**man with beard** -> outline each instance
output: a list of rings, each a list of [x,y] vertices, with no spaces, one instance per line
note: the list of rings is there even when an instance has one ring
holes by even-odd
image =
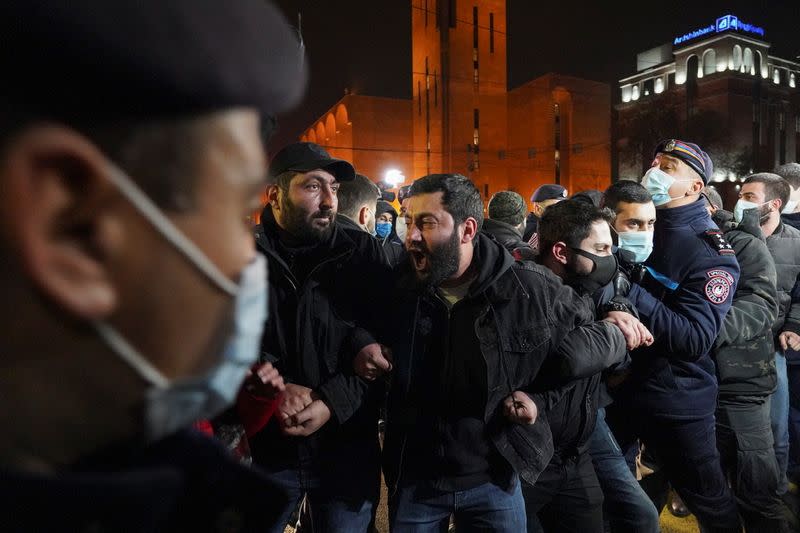
[[[615,444],[617,458],[628,475],[623,477],[617,469],[607,467],[596,473],[590,447],[598,450],[597,439],[603,440],[604,467],[610,460],[607,441],[613,439],[604,421],[604,410],[598,405],[605,389],[600,367],[596,373],[555,390],[548,397],[547,416],[553,436],[555,452],[550,463],[534,485],[523,484],[529,532],[603,532],[604,491],[609,489],[614,529],[633,531],[658,531],[658,518],[655,509],[637,484]],[[612,248],[612,241],[609,225],[612,213],[598,209],[592,203],[571,199],[548,208],[539,224],[540,247],[539,262],[560,277],[580,295],[593,298],[599,316],[608,314],[637,331],[644,345],[652,344],[652,336],[634,316],[635,311],[617,298],[615,278],[620,275]],[[606,432],[595,437],[596,426]]]
[[[271,163],[267,193],[269,204],[263,211],[261,223],[256,229],[257,249],[268,258],[269,315],[262,343],[262,360],[272,362],[287,381],[277,416],[250,440],[254,461],[291,494],[291,501],[271,531],[282,532],[289,516],[305,493],[314,525],[325,531],[367,531],[378,495],[379,477],[379,449],[377,439],[377,401],[380,394],[353,373],[354,357],[384,362],[379,345],[361,326],[367,322],[372,306],[388,282],[379,278],[388,271],[385,256],[377,241],[364,231],[345,231],[335,223],[339,183],[355,178],[351,163],[331,158],[325,150],[313,143],[293,143],[276,154]]]
[[[393,532],[445,530],[452,514],[458,530],[490,529],[503,532],[524,532],[526,520],[519,478],[533,484],[552,456],[552,441],[546,417],[540,415],[546,401],[534,398],[531,387],[544,364],[553,372],[594,371],[576,367],[584,354],[610,354],[619,358],[625,353],[625,337],[611,322],[595,322],[592,307],[545,268],[530,262],[517,262],[499,243],[480,232],[484,210],[478,189],[466,177],[456,174],[433,174],[414,181],[406,213],[409,263],[399,270],[395,315],[391,322],[398,334],[391,342],[394,364],[383,465],[389,490],[390,523]]]
[[[740,222],[746,209],[758,208],[759,222],[768,248],[773,257],[777,274],[778,314],[773,326],[776,352],[777,387],[771,398],[770,410],[776,457],[778,461],[780,481],[777,493],[784,495],[788,489],[787,475],[789,448],[789,389],[787,371],[787,354],[800,350],[800,231],[782,221],[780,215],[790,196],[790,185],[777,174],[757,173],[746,178],[739,194],[740,198],[734,210],[735,219]]]

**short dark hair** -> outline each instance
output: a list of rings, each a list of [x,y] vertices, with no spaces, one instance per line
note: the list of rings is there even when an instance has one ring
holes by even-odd
[[[777,167],[774,171],[775,174],[780,176],[786,180],[793,189],[800,189],[800,164],[796,162],[791,162]]]
[[[195,188],[202,155],[210,142],[215,126],[216,112],[189,117],[163,119],[123,121],[112,124],[67,124],[73,129],[86,137],[129,176],[159,208],[178,212],[190,210],[195,206]],[[4,116],[0,121],[0,145],[3,151],[12,140],[25,129],[41,121],[35,114],[17,110]]]
[[[468,218],[473,218],[477,221],[478,229],[482,228],[483,216],[483,204],[480,193],[473,183],[465,176],[458,174],[430,174],[414,181],[410,191],[410,196],[421,194],[443,192],[442,202],[446,210],[453,218],[457,226],[462,223]]]
[[[591,226],[598,221],[604,221],[610,224],[613,219],[613,214],[607,209],[599,208],[587,202],[570,199],[551,206],[546,209],[539,223],[538,229],[539,239],[539,251],[545,251],[551,249],[556,242],[565,242],[567,246],[575,248],[579,247],[582,241],[588,237],[591,231]],[[540,252],[541,257],[546,255]]]
[[[723,209],[723,202],[721,197],[718,191],[714,187],[708,186],[703,189],[702,195],[704,195],[707,201],[716,209]]]
[[[608,208],[616,212],[618,204],[622,202],[644,204],[652,201],[652,197],[645,187],[635,181],[627,180],[619,180],[608,187],[604,194],[601,206]]]
[[[744,184],[755,183],[763,183],[765,192],[765,201],[769,202],[776,199],[781,199],[781,208],[785,207],[788,201],[791,191],[789,184],[784,178],[776,174],[764,172],[750,175],[744,180]]]
[[[354,219],[362,205],[369,203],[376,202],[381,196],[381,192],[378,186],[368,178],[361,174],[357,174],[353,180],[341,182],[337,193],[338,201],[338,212]]]

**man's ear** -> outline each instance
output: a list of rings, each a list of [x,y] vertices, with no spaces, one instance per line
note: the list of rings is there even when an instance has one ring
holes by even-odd
[[[276,184],[271,184],[266,186],[266,193],[267,203],[272,206],[273,209],[279,209],[279,205],[278,200],[280,187]]]
[[[121,212],[131,212],[119,202],[121,195],[108,179],[112,167],[100,151],[84,137],[69,129],[56,126],[36,126],[20,134],[8,147],[1,175],[6,190],[1,199],[3,224],[11,232],[9,236],[19,257],[23,274],[39,292],[80,320],[95,320],[105,318],[115,310],[118,296],[110,268],[117,254],[125,245],[124,225],[120,220]]]
[[[463,245],[464,244],[471,242],[476,236],[478,232],[478,225],[476,219],[469,217],[462,223],[463,229],[463,234],[460,241]]]
[[[358,213],[357,219],[357,223],[362,226],[366,226],[369,216],[369,207],[365,205],[361,207]]]
[[[568,262],[568,257],[567,253],[568,247],[564,242],[559,241],[552,246],[550,252],[555,261],[561,264],[566,265]]]

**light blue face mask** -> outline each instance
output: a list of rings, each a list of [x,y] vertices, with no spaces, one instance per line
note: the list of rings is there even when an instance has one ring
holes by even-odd
[[[377,222],[375,228],[376,234],[378,238],[384,239],[390,235],[392,230],[392,224],[389,222]]]
[[[645,174],[642,179],[642,184],[650,194],[656,207],[664,205],[671,201],[683,197],[683,195],[674,198],[669,195],[669,190],[674,183],[692,181],[688,179],[677,180],[657,167],[651,167]]]
[[[185,427],[197,420],[210,418],[220,413],[233,403],[249,368],[256,362],[267,312],[266,259],[259,253],[241,272],[239,286],[222,273],[194,243],[179,230],[125,174],[118,170],[111,175],[111,180],[123,194],[154,227],[167,240],[222,291],[234,298],[234,327],[224,346],[220,360],[212,369],[200,376],[170,380],[108,323],[98,321],[94,325],[99,334],[118,356],[137,372],[150,386],[145,397],[145,433],[148,440],[157,440]]]
[[[735,205],[734,210],[734,218],[737,223],[741,223],[743,219],[744,211],[751,209],[757,209],[770,202],[766,202],[759,204],[742,199],[739,199]]]
[[[795,210],[798,202],[793,200],[788,200],[786,206],[782,211],[783,214],[789,214],[794,213]]]
[[[653,250],[653,244],[654,232],[650,231],[628,231],[626,232],[618,232],[618,247],[633,254],[635,263],[643,263],[649,257]]]
[[[404,217],[401,216],[397,218],[395,230],[397,234],[399,239],[404,243],[406,238],[407,232],[407,226],[406,221]]]

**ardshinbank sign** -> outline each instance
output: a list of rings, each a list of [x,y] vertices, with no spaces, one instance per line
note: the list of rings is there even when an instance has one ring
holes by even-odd
[[[678,45],[703,36],[733,30],[758,35],[763,37],[765,34],[764,28],[743,22],[737,17],[733,15],[727,15],[717,19],[715,24],[710,25],[677,37],[674,40],[673,45]]]

